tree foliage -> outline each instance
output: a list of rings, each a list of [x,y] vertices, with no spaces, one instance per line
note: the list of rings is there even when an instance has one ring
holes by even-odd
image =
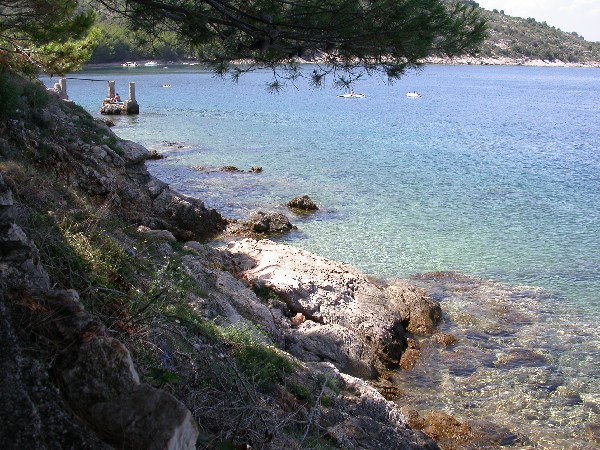
[[[10,69],[18,72],[33,73],[42,69],[61,74],[78,67],[89,58],[94,42],[94,33],[90,32],[95,19],[95,13],[90,9],[84,11],[78,10],[78,0],[0,0],[0,69]]]
[[[288,75],[294,77],[297,58],[309,58],[319,63],[313,74],[313,81],[318,84],[326,74],[333,72],[352,75],[380,71],[392,79],[401,76],[407,68],[418,66],[423,58],[433,53],[449,56],[475,52],[485,35],[485,23],[480,17],[476,6],[461,1],[421,0],[126,0],[97,0],[111,11],[128,18],[132,28],[149,32],[156,36],[168,31],[173,32],[188,44],[198,49],[198,58],[211,64],[217,72],[223,74],[231,70],[235,77],[242,69],[230,66],[230,62],[242,60],[252,62],[244,71],[257,66],[288,69]]]
[[[318,62],[312,79],[317,85],[329,72],[351,77],[366,72],[383,72],[391,79],[401,76],[407,68],[418,66],[423,58],[433,53],[452,56],[476,51],[485,34],[485,25],[474,2],[439,0],[0,0],[0,48],[3,66],[22,69],[28,65],[61,73],[74,67],[90,55],[94,33],[88,34],[94,18],[93,7],[127,19],[126,30],[151,36],[151,43],[167,36],[197,50],[196,57],[211,64],[219,74],[231,72],[234,76],[258,66],[275,68],[284,67],[289,77],[297,76],[296,65],[300,57]],[[243,69],[229,63],[240,60],[252,62]],[[82,11],[83,1],[92,8]],[[105,49],[114,52],[115,46]],[[111,35],[104,35],[105,42]]]
[[[121,20],[115,19],[100,20],[97,26],[97,41],[89,61],[91,63],[107,63],[129,61],[134,61],[142,59],[157,59],[170,61],[195,58],[193,50],[183,42],[172,32],[164,32],[157,36],[151,35],[142,31],[132,32]]]

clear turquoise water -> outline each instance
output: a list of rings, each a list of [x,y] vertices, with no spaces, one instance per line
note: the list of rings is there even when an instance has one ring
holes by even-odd
[[[263,71],[246,75],[237,85],[189,67],[90,70],[73,77],[115,80],[121,96],[126,97],[128,81],[135,81],[141,115],[115,118],[115,133],[163,152],[168,158],[148,164],[151,172],[179,191],[200,198],[229,217],[243,218],[254,208],[285,211],[300,230],[280,240],[356,266],[373,275],[388,278],[451,270],[469,276],[466,286],[442,275],[415,280],[439,298],[446,310],[443,328],[462,337],[455,365],[483,352],[479,364],[521,348],[533,349],[549,356],[547,365],[520,366],[518,375],[510,365],[496,364],[470,374],[475,386],[483,380],[498,393],[511,392],[514,405],[493,414],[495,420],[535,441],[536,448],[586,448],[584,425],[600,421],[599,333],[595,327],[600,314],[600,70],[592,69],[514,67],[430,66],[391,85],[376,77],[358,82],[353,88],[368,95],[363,99],[340,99],[333,88],[311,90],[302,81],[273,96],[264,88],[271,75]],[[421,409],[443,408],[470,420],[475,409],[461,406],[460,388],[469,384],[444,358],[430,354],[424,366],[445,374],[444,381],[427,386],[404,374],[402,383],[415,386],[425,399]],[[69,80],[69,97],[96,115],[107,89],[105,82]],[[309,218],[292,216],[282,205],[297,194],[309,194],[322,209]],[[498,311],[509,308],[529,319],[516,321],[514,333],[500,338],[492,331],[504,324]],[[541,376],[538,371],[548,371],[562,388],[548,391],[522,378]],[[245,169],[261,165],[263,173],[223,173],[215,169],[227,165]],[[562,393],[569,389],[579,392],[581,403],[565,406]],[[549,411],[555,421],[550,425],[527,408]],[[524,398],[530,398],[521,418],[513,411]],[[420,91],[423,97],[409,100],[405,92]],[[194,165],[215,170],[193,170]]]

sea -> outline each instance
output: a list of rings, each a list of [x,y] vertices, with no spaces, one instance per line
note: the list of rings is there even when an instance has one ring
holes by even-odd
[[[403,393],[398,402],[411,405],[423,414],[439,409],[494,435],[487,448],[600,449],[600,90],[600,69],[585,68],[427,65],[391,84],[384,77],[366,76],[353,83],[353,90],[365,98],[342,98],[331,77],[318,89],[311,87],[306,76],[289,82],[269,70],[250,71],[237,81],[218,77],[198,65],[161,65],[154,67],[94,67],[68,76],[68,97],[97,117],[110,79],[123,99],[127,98],[129,82],[134,83],[141,114],[134,116],[111,116],[117,136],[141,143],[166,158],[146,163],[151,173],[182,193],[196,198],[230,218],[245,219],[252,210],[284,212],[299,229],[275,239],[354,266],[372,276],[384,279],[408,278],[440,302],[444,311],[441,330],[458,337],[458,343],[445,349],[422,340],[421,359],[413,369],[398,372],[393,379]],[[314,214],[296,215],[284,205],[297,195],[309,195],[320,207]],[[273,79],[283,80],[284,88],[276,94],[266,89]],[[302,66],[301,74],[309,75],[314,67]],[[58,79],[41,78],[49,87]],[[419,92],[422,96],[409,99],[407,92]],[[224,166],[235,166],[239,171],[221,171]]]

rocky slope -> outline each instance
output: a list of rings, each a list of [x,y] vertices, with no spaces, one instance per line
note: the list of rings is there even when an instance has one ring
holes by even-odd
[[[354,268],[266,240],[239,240],[219,248],[201,243],[223,230],[227,220],[198,200],[184,197],[147,173],[144,163],[149,154],[142,146],[120,140],[105,126],[71,103],[43,96],[36,88],[28,87],[17,108],[0,118],[0,336],[5,349],[0,362],[9,376],[3,384],[1,448],[68,448],[285,448],[437,448],[436,443],[419,431],[411,429],[398,404],[387,400],[366,379],[375,379],[398,366],[407,344],[407,333],[431,333],[441,314],[439,305],[408,284],[387,285],[367,277]]]

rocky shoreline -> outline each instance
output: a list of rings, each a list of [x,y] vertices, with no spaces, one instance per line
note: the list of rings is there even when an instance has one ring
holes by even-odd
[[[440,380],[442,376],[417,363],[421,355],[433,352],[457,361],[469,357],[469,351],[453,352],[456,338],[437,329],[442,313],[439,303],[408,281],[385,282],[368,277],[354,267],[268,240],[269,233],[283,231],[281,218],[259,213],[248,225],[230,221],[198,200],[179,194],[148,173],[145,164],[152,154],[141,145],[119,139],[105,124],[71,103],[52,99],[42,107],[24,107],[16,117],[0,120],[0,343],[6,348],[0,363],[8,375],[1,392],[7,402],[0,412],[2,448],[219,448],[218,444],[248,448],[435,449],[528,444],[527,440],[499,426],[462,423],[443,411],[430,411],[425,417],[411,403],[419,394],[402,395],[401,373]],[[486,369],[490,373],[514,363],[534,370],[552,359],[529,349],[507,350],[498,356],[496,346]],[[528,323],[508,303],[494,306],[498,325],[480,331],[484,339],[503,338],[509,320],[519,329]],[[74,248],[88,254],[106,253],[111,256],[107,266],[86,266],[78,271],[79,259],[60,260]],[[109,271],[115,285],[103,286],[97,278],[77,285],[77,277],[93,272]],[[563,402],[583,404],[585,400],[565,386],[555,388]],[[584,446],[599,442],[597,423],[588,423]],[[232,229],[255,239],[229,235],[227,244],[210,242],[212,238]],[[447,273],[457,292],[474,288],[468,280],[462,285]],[[302,197],[290,205],[316,207]],[[475,368],[460,366],[457,372],[475,375]],[[475,316],[464,310],[460,317],[471,322]],[[94,233],[103,246],[90,247]],[[58,240],[67,241],[51,253]]]
[[[2,316],[3,365],[12,378],[4,383],[6,398],[11,398],[11,408],[2,410],[3,427],[0,437],[3,448],[21,448],[24,442],[34,443],[32,448],[105,448],[196,448],[203,437],[224,435],[228,442],[248,448],[302,448],[307,438],[322,439],[335,448],[385,448],[438,449],[433,439],[408,425],[408,417],[368,382],[398,368],[403,352],[408,348],[407,333],[432,333],[442,314],[438,303],[406,283],[386,284],[365,276],[354,268],[267,240],[237,240],[217,249],[202,243],[224,230],[227,222],[218,212],[204,207],[201,201],[178,194],[149,174],[144,164],[151,152],[137,144],[119,139],[110,129],[71,103],[51,98],[45,106],[21,111],[19,117],[1,121],[0,235],[0,309]],[[26,231],[48,236],[65,224],[73,229],[83,216],[89,222],[121,225],[101,231],[99,238],[130,265],[175,264],[179,279],[164,278],[165,288],[144,304],[133,304],[125,318],[102,319],[84,308],[80,295],[93,300],[107,288],[93,286],[79,293],[70,286],[58,287],[43,265],[54,266],[54,259],[46,259],[47,242],[31,240]],[[246,374],[238,349],[253,348],[290,370],[269,375],[279,382],[267,390]],[[243,434],[228,419],[226,411],[241,399],[230,388],[205,391],[217,378],[223,387],[230,383],[254,399],[239,420],[248,421]],[[177,305],[194,314],[165,315],[156,300],[177,289],[184,300]],[[122,300],[156,282],[140,266],[130,276],[131,294],[121,293]],[[231,333],[250,333],[235,345],[221,339]],[[153,339],[152,356],[131,349],[145,345]],[[167,382],[168,393],[162,388],[166,376],[189,380],[185,383]],[[181,340],[178,352],[168,351],[170,341]],[[144,357],[160,361],[159,366],[143,366]],[[69,237],[90,242],[91,237],[78,232]],[[221,398],[222,406],[215,415],[213,395]],[[144,323],[133,318],[148,311],[153,312]],[[157,324],[162,327],[162,339],[141,337],[158,333]],[[255,412],[264,403],[269,419]],[[184,278],[189,288],[176,288]],[[203,375],[194,367],[203,363]]]

